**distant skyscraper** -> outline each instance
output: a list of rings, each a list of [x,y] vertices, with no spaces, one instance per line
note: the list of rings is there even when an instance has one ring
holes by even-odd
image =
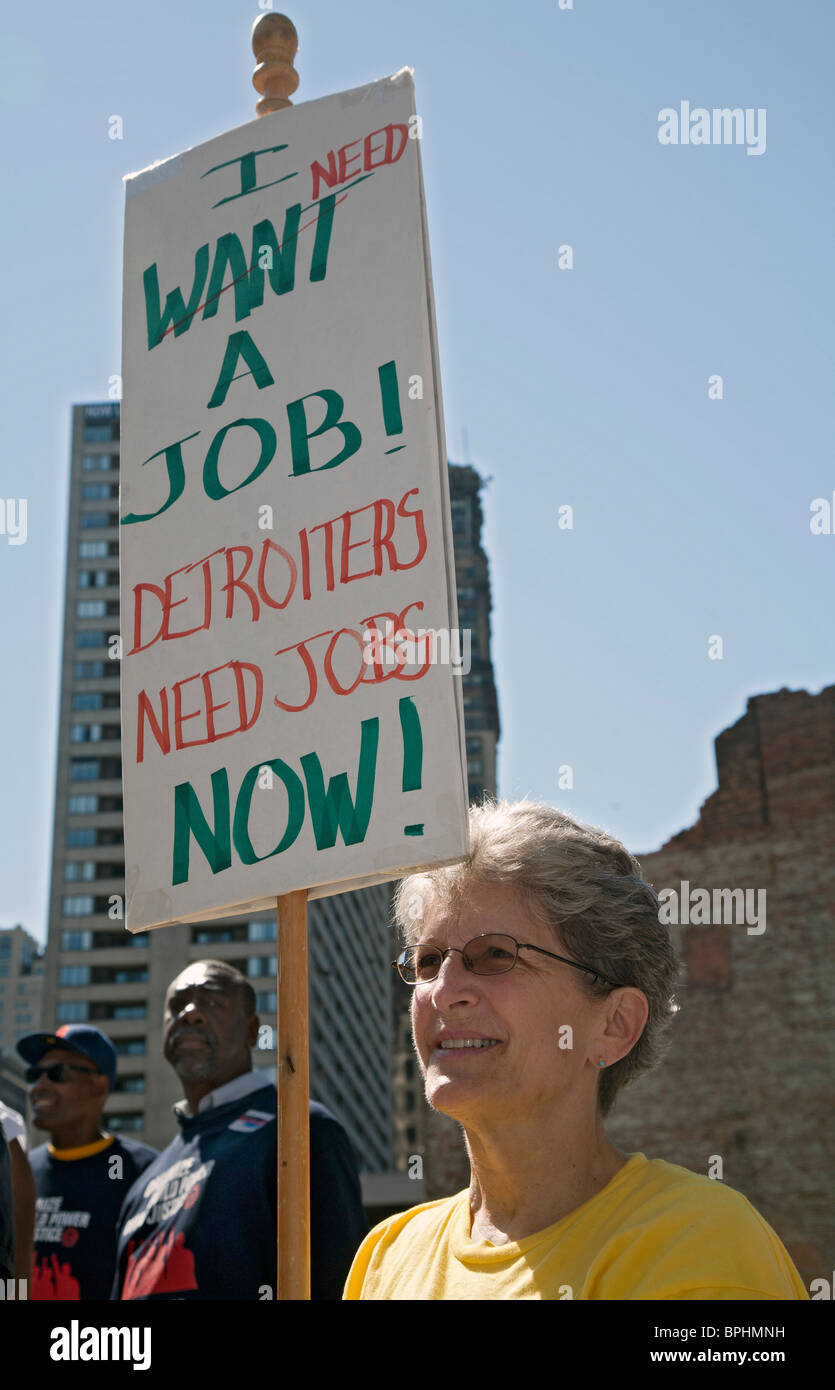
[[[113,639],[119,633],[119,405],[80,405],[73,409],[67,565],[52,871],[44,995],[44,1027],[89,1020],[112,1037],[119,1055],[117,1083],[105,1113],[110,1130],[130,1131],[154,1145],[165,1146],[175,1130],[170,1107],[181,1095],[177,1079],[160,1054],[163,1000],[168,983],[189,961],[211,957],[230,961],[251,979],[263,1028],[254,1062],[275,1080],[275,913],[164,928],[135,936],[123,929],[124,859],[118,647]],[[382,885],[309,903],[311,1094],[328,1105],[347,1126],[366,1172],[391,1170],[392,1121],[390,1030],[391,997],[389,887]]]
[[[462,676],[469,796],[471,803],[497,791],[497,748],[500,732],[497,695],[490,652],[491,622],[491,600],[489,562],[481,540],[483,515],[479,493],[485,482],[473,466],[449,464],[449,476],[458,609],[459,631],[469,631],[471,669]],[[394,1033],[395,1168],[409,1172],[411,1155],[420,1156],[441,1175],[448,1150],[460,1150],[460,1134],[451,1121],[429,1110],[424,1099],[423,1084],[412,1042],[409,1008],[412,989],[395,978]]]
[[[40,946],[34,937],[18,925],[7,929],[0,929],[0,1051],[13,1055],[16,1039],[24,1033],[35,1031],[40,1028],[44,977]]]

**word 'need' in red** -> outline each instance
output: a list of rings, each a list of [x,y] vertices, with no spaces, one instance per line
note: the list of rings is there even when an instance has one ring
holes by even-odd
[[[372,132],[362,139],[350,142],[337,150],[330,150],[327,156],[327,167],[315,159],[311,164],[312,198],[317,200],[322,182],[329,188],[337,187],[360,172],[369,173],[376,169],[398,161],[405,150],[409,134],[407,125],[398,123],[388,125]],[[374,145],[375,137],[383,137],[382,141]],[[348,153],[361,148],[361,153]],[[400,142],[397,148],[397,136]]]

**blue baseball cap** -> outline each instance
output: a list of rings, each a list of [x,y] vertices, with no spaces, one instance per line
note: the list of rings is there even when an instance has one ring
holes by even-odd
[[[109,1038],[97,1028],[87,1025],[62,1025],[53,1033],[35,1033],[27,1035],[18,1040],[16,1048],[21,1057],[30,1064],[37,1064],[46,1052],[52,1049],[60,1048],[83,1055],[93,1062],[99,1071],[108,1078],[111,1090],[115,1081],[117,1061],[115,1048]]]

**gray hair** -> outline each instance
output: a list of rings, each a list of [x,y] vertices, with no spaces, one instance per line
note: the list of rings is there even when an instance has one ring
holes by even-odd
[[[550,928],[569,956],[598,969],[608,981],[636,987],[646,995],[649,1011],[644,1030],[628,1054],[599,1074],[598,1110],[605,1117],[621,1088],[658,1065],[669,1044],[668,1029],[677,1010],[674,991],[680,968],[668,927],[659,921],[659,900],[652,886],[642,878],[640,865],[618,840],[547,805],[523,801],[512,803],[487,798],[469,809],[469,854],[462,863],[405,877],[399,884],[394,899],[394,919],[408,944],[418,940],[427,907],[459,905],[471,884],[505,884],[517,888],[531,919]],[[603,998],[613,985],[578,970],[576,977],[591,997]]]

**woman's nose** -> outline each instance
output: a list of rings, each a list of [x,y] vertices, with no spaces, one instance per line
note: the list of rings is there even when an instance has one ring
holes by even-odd
[[[455,949],[450,949],[445,955],[438,974],[433,983],[434,992],[445,992],[449,991],[471,993],[477,989],[475,974],[465,966],[462,951]]]

